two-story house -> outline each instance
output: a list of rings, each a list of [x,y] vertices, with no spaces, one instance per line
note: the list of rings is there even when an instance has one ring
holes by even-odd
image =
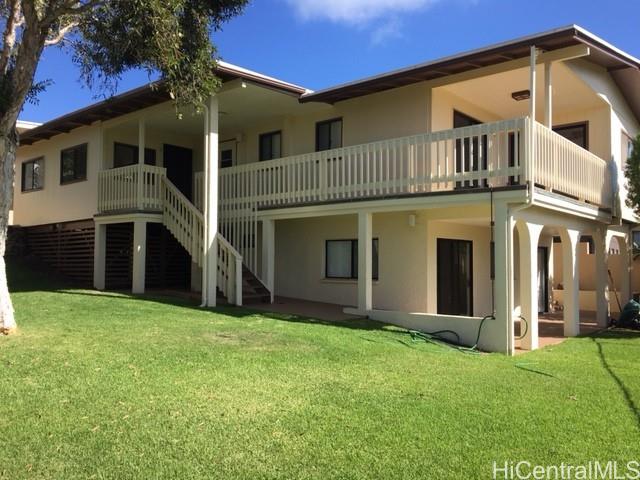
[[[232,304],[280,296],[344,305],[348,312],[427,331],[453,330],[464,344],[512,354],[519,336],[522,349],[538,347],[538,316],[554,303],[562,304],[565,336],[580,334],[580,310],[594,310],[599,325],[606,325],[610,307],[608,270],[621,298],[630,298],[630,238],[635,219],[625,206],[624,167],[631,138],[640,132],[640,61],[577,26],[568,26],[314,92],[220,61],[216,73],[225,82],[203,112],[176,113],[162,85],[141,87],[53,120],[22,133],[17,163],[14,224],[22,227],[31,250],[62,271],[98,289],[130,288],[135,294],[160,285],[201,291],[203,305],[214,306],[219,292]]]

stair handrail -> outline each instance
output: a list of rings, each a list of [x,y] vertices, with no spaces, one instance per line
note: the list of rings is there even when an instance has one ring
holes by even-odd
[[[163,222],[176,238],[192,257],[193,261],[201,267],[204,260],[204,219],[202,214],[180,190],[164,175],[162,182],[164,187],[163,198]],[[174,208],[169,205],[169,195],[175,198],[179,203],[181,207],[188,211],[194,220],[190,231],[180,222],[178,226],[175,221],[168,222],[170,214],[174,213]],[[184,232],[190,241],[185,238]],[[180,228],[181,232],[171,230],[179,230]]]
[[[241,254],[225,239],[223,235],[218,232],[216,236],[218,248],[218,267],[221,273],[226,273],[227,285],[220,284],[219,287],[226,295],[229,302],[242,307],[242,272],[243,258]],[[232,257],[235,261],[227,263],[223,257],[225,252]],[[225,277],[223,274],[221,278]]]

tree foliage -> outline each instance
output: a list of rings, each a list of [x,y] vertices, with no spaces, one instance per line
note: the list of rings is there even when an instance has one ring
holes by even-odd
[[[84,82],[90,86],[112,92],[122,74],[131,69],[140,68],[159,78],[178,108],[191,104],[199,109],[220,84],[214,72],[217,53],[210,37],[227,21],[241,12],[249,0],[0,0],[0,153],[0,332],[13,329],[15,325],[3,259],[10,206],[13,196],[15,154],[18,140],[16,122],[25,101],[34,101],[50,80],[34,82],[34,76],[43,51],[47,47],[56,45],[70,50]]]
[[[634,213],[638,216],[640,216],[640,134],[632,142],[632,149],[626,163],[625,169],[624,171],[627,182],[627,197],[626,202],[627,206],[633,209]]]

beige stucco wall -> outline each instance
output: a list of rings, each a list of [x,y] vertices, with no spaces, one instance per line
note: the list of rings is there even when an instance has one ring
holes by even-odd
[[[17,155],[14,200],[14,224],[26,226],[91,218],[96,213],[97,201],[97,176],[100,169],[100,130],[98,126],[89,126],[76,129],[69,133],[56,136],[52,140],[40,142],[33,145],[20,147]],[[84,143],[88,143],[87,166],[87,180],[64,185],[60,185],[60,150]],[[44,156],[44,189],[21,193],[22,162]]]
[[[620,191],[620,201],[619,205],[625,219],[634,221],[634,216],[631,210],[625,205],[626,193],[626,184],[623,172],[626,162],[621,149],[622,140],[621,135],[623,131],[632,138],[640,134],[640,125],[630,109],[622,94],[609,73],[603,68],[584,61],[574,61],[567,64],[579,78],[593,89],[609,108],[607,123],[609,133],[601,132],[609,137],[608,150],[601,155],[606,160],[612,159],[616,162],[618,175],[618,183]]]
[[[301,154],[315,151],[315,124],[320,121],[341,117],[343,121],[343,145],[347,146],[360,144],[378,140],[407,136],[426,132],[428,123],[427,88],[424,83],[420,83],[338,103],[333,106],[327,105],[312,113],[275,118],[244,126],[240,129],[228,129],[224,127],[224,116],[221,121],[222,125],[219,139],[224,140],[242,139],[236,142],[237,156],[237,163],[242,164],[257,161],[259,134],[282,130],[282,150],[284,156]]]
[[[276,221],[276,262],[275,271],[277,295],[293,297],[345,305],[356,305],[357,281],[325,279],[325,241],[335,239],[357,239],[357,217],[353,215]],[[408,213],[373,215],[373,237],[379,239],[379,280],[373,282],[373,303],[375,308],[386,309],[407,309],[417,311],[425,311],[427,304],[426,296],[427,268],[426,229],[424,225],[409,226]]]
[[[373,215],[373,237],[379,239],[379,280],[373,282],[373,306],[377,309],[437,313],[437,238],[444,238],[469,240],[473,242],[473,253],[474,315],[479,316],[489,314],[491,310],[490,267],[490,230],[488,226],[467,225],[432,219],[434,212],[404,212]],[[353,215],[337,216],[276,221],[276,262],[275,271],[277,295],[345,305],[355,305],[357,301],[357,282],[353,280],[339,280],[325,279],[325,241],[333,239],[357,239],[357,217]],[[409,226],[409,214],[416,214],[415,226]]]

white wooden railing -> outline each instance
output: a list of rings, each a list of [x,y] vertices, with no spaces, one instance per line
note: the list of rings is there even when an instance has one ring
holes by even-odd
[[[533,168],[535,183],[548,189],[600,206],[611,207],[613,191],[611,176],[611,172],[607,163],[599,157],[537,122],[534,126],[535,150]]]
[[[217,283],[218,287],[229,302],[239,306],[242,305],[242,271],[243,259],[241,255],[222,235],[217,234],[218,256],[218,274]]]
[[[172,182],[163,176],[162,183],[164,185],[163,200],[163,223],[185,249],[191,256],[193,262],[202,268],[204,253],[204,222],[202,213],[184,196]]]
[[[260,207],[297,205],[311,203],[416,194],[476,186],[498,187],[526,181],[524,163],[529,122],[527,118],[515,119],[438,132],[388,140],[227,168],[219,171],[220,201],[219,205],[220,231],[239,251],[252,271],[257,271],[257,250],[255,244],[257,229],[257,212]]]
[[[200,211],[204,211],[204,195],[203,191],[204,185],[204,176],[203,172],[196,172],[194,176],[194,183],[193,188],[194,196],[193,194],[194,200],[194,204]]]
[[[228,285],[228,279],[238,275],[231,265],[240,257],[254,274],[258,271],[257,241],[258,209],[266,207],[276,207],[371,198],[384,198],[476,187],[500,187],[535,184],[603,207],[612,207],[611,175],[606,162],[545,127],[525,117],[515,119],[393,139],[226,168],[219,171],[219,232],[228,242],[220,250],[221,262],[226,270],[220,273],[221,284]],[[194,181],[194,205],[166,180],[164,168],[137,165],[101,172],[99,183],[99,212],[143,207],[162,210],[167,226],[201,266],[202,260],[203,224],[202,220],[203,190],[202,172],[196,174]]]
[[[128,166],[101,171],[98,175],[98,209],[100,213],[122,210],[162,210],[162,191],[161,180],[166,174],[166,169],[159,167],[135,164]]]

